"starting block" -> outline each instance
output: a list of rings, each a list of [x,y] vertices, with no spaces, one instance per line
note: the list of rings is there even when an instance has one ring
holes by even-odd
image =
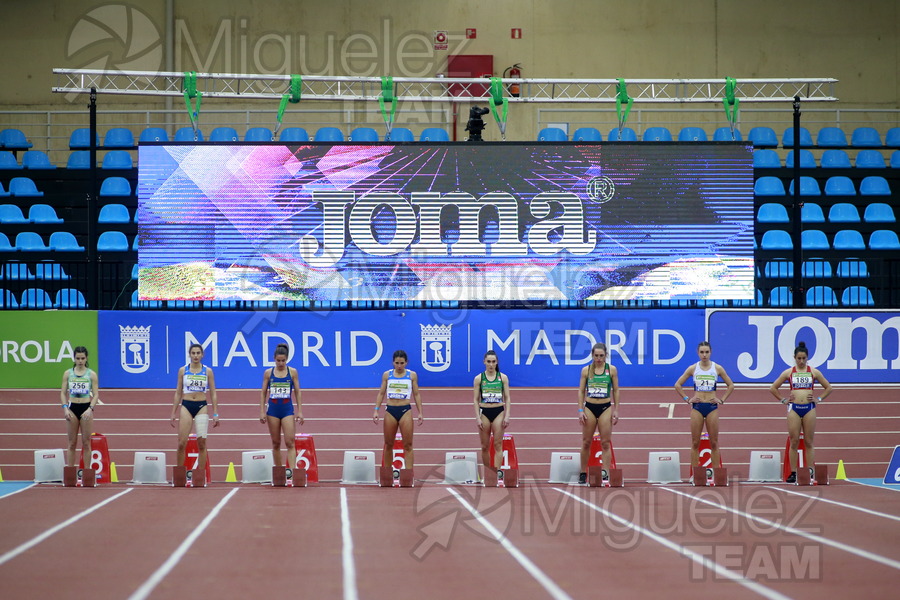
[[[413,469],[404,468],[399,470],[399,487],[407,488],[414,486],[414,476]]]
[[[828,485],[828,469],[827,465],[817,465],[814,467],[806,467],[798,469],[797,474],[797,486],[822,485]]]
[[[162,452],[135,452],[132,484],[168,484],[166,477],[165,454]]]
[[[62,449],[55,449],[53,450],[42,450],[34,451],[35,474],[34,479],[34,483],[53,482],[58,482],[63,481],[64,471],[66,463],[66,451]]]
[[[484,487],[498,487],[498,481],[499,483],[498,475],[496,470],[492,468],[485,468],[484,472],[483,483]]]
[[[622,470],[616,468],[604,469],[600,466],[589,466],[587,473],[589,487],[624,487],[624,480]],[[607,477],[603,479],[603,471],[607,471]]]
[[[580,473],[580,453],[576,452],[552,452],[551,457],[549,483],[572,484],[577,484]]]
[[[301,469],[292,469],[284,466],[274,465],[272,471],[272,483],[273,487],[306,487],[307,483],[307,474],[305,470]]]
[[[452,485],[465,484],[470,484],[478,481],[478,470],[476,456],[476,452],[447,452],[445,455],[445,474],[444,483]]]
[[[391,466],[383,465],[379,468],[379,487],[393,487],[395,479],[394,474],[394,470]],[[397,479],[399,479],[399,469],[397,472]]]
[[[344,451],[343,470],[341,483],[346,484],[375,484],[380,482],[376,480],[375,459],[375,453],[368,451]]]
[[[707,487],[717,486],[728,487],[728,480],[727,469],[721,468],[701,467],[693,467],[692,478],[692,483],[694,486]]]
[[[188,483],[187,478],[187,471],[186,467],[177,465],[173,467],[172,475],[173,483],[173,487],[187,487]]]
[[[65,466],[63,472],[63,485],[66,487],[96,487],[97,483],[96,478],[96,470],[88,468],[71,467]]]
[[[273,451],[269,450],[242,452],[242,483],[270,483],[272,480],[272,469],[274,465]]]
[[[648,464],[648,483],[664,484],[681,482],[679,452],[650,452]]]

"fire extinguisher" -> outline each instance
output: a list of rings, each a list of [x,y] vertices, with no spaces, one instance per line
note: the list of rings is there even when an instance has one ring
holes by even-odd
[[[521,78],[521,64],[516,63],[512,66],[505,69],[503,73],[503,78]],[[511,97],[520,97],[520,83],[510,83],[506,88]]]

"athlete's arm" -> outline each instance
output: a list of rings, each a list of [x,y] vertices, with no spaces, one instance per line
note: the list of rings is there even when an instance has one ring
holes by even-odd
[[[297,410],[297,414],[295,418],[302,425],[304,422],[304,418],[302,414],[301,389],[300,390],[298,372],[297,368],[289,367],[289,371],[293,382],[293,389],[296,396]]]
[[[779,389],[783,383],[787,380],[790,375],[791,369],[786,369],[773,383],[770,387],[770,392],[775,398],[784,403],[783,399],[779,392]]]
[[[266,405],[268,400],[271,369],[265,369],[261,390],[260,411],[260,423],[266,423]]]
[[[424,418],[420,393],[418,385],[418,378],[416,372],[410,371],[410,376],[413,395],[418,412],[418,424],[422,425],[424,421]]]
[[[718,375],[726,384],[727,388],[725,393],[719,401],[720,404],[724,404],[725,402],[733,392],[735,388],[733,380],[729,376],[722,366],[717,364],[716,369]]]
[[[689,366],[676,382],[674,386],[675,391],[676,391],[681,399],[686,402],[690,402],[691,398],[684,393],[683,386],[685,384],[689,377],[693,375],[696,364]]]
[[[211,368],[207,367],[208,386],[213,412],[214,427],[219,427],[219,419],[217,405],[217,394],[213,372]]]
[[[830,383],[822,374],[818,369],[813,368],[812,371],[813,375],[818,382],[822,385],[823,391],[821,395],[817,398],[816,403],[826,399],[832,392],[833,388]]]
[[[613,404],[612,421],[614,425],[618,420],[618,412],[620,392],[619,393],[618,372],[616,367],[610,364],[610,372],[612,387]]]

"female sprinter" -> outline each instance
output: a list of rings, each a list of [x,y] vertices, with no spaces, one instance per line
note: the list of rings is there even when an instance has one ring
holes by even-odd
[[[178,444],[175,466],[185,465],[185,455],[188,438],[193,425],[196,433],[199,453],[197,465],[199,472],[205,474],[207,455],[207,439],[209,418],[207,404],[208,396],[212,404],[214,428],[219,425],[219,417],[217,409],[217,399],[214,376],[212,369],[202,364],[203,350],[201,344],[195,343],[189,346],[190,363],[179,369],[177,384],[170,424],[175,427],[176,416],[179,417]]]
[[[482,459],[485,471],[492,468],[496,470],[498,479],[503,479],[502,464],[502,450],[503,432],[508,427],[510,415],[510,404],[509,383],[507,375],[499,371],[498,356],[492,349],[484,354],[485,372],[475,376],[473,384],[475,410],[481,443]],[[490,447],[491,435],[493,435],[494,447],[494,465],[490,460]]]
[[[93,419],[94,407],[99,401],[98,375],[87,366],[88,358],[88,350],[83,346],[77,346],[73,352],[73,367],[65,371],[62,379],[61,400],[67,425],[68,442],[67,455],[67,466],[74,467],[76,460],[76,446],[79,429],[81,429],[83,452],[87,459],[88,466],[91,461],[91,438],[93,427]]]
[[[294,421],[302,425],[304,421],[302,409],[297,369],[287,366],[289,347],[285,344],[278,344],[274,353],[275,367],[265,370],[262,386],[260,408],[260,423],[267,422],[272,442],[274,465],[283,465],[280,451],[282,431],[288,455],[288,467],[294,470],[296,462],[295,429]],[[296,397],[297,410],[295,414],[293,401]]]
[[[719,424],[718,405],[723,404],[734,391],[734,384],[722,366],[710,361],[711,345],[706,340],[698,344],[698,354],[700,361],[688,367],[675,384],[674,389],[684,401],[692,405],[691,416],[691,433],[692,439],[691,462],[692,469],[700,466],[699,449],[703,428],[705,422],[710,444],[712,466],[719,467],[720,459],[718,442]],[[694,389],[693,397],[686,395],[682,387],[689,377],[693,377]],[[720,377],[728,387],[720,400],[716,393],[717,382]]]
[[[401,434],[404,448],[405,468],[412,469],[414,464],[413,441],[413,421],[410,401],[414,398],[418,414],[418,425],[422,425],[424,421],[417,374],[406,368],[408,361],[406,351],[398,350],[393,353],[393,369],[386,371],[383,375],[374,411],[373,422],[378,424],[380,407],[386,398],[387,405],[384,420],[384,457],[392,457],[394,441],[398,428]],[[390,464],[390,460],[386,459],[386,464]]]
[[[832,387],[819,370],[808,366],[808,349],[802,340],[794,350],[795,366],[784,371],[769,388],[772,395],[788,406],[787,410],[788,428],[790,439],[789,457],[791,472],[787,480],[788,483],[796,483],[796,475],[798,464],[798,448],[801,430],[804,437],[806,461],[812,476],[815,465],[815,448],[814,444],[816,417],[816,404],[829,396],[832,391]],[[785,381],[789,381],[791,393],[789,397],[783,399],[778,390]],[[816,380],[824,389],[819,397],[815,397],[813,390]]]
[[[581,370],[578,403],[579,420],[582,426],[581,470],[579,484],[587,484],[587,469],[592,440],[595,431],[599,432],[602,451],[602,463],[604,467],[604,479],[608,479],[608,469],[611,464],[611,438],[612,426],[618,422],[619,391],[617,368],[607,363],[607,349],[605,344],[597,343],[591,349],[592,362]]]

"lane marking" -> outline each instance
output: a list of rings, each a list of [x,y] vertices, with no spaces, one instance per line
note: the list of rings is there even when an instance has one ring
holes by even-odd
[[[147,598],[155,588],[178,563],[184,555],[219,513],[226,503],[237,493],[240,488],[234,488],[221,500],[169,557],[134,593],[129,596],[129,600],[141,600]]]
[[[15,548],[3,554],[0,558],[0,566],[50,537],[56,533],[111,502],[132,491],[132,489],[127,489],[79,513]]]
[[[555,600],[572,600],[570,596],[564,591],[511,542],[455,490],[450,486],[448,489],[456,498],[472,515],[516,560]]]
[[[36,486],[37,482],[17,482],[0,482],[0,498],[5,498],[19,493]],[[10,491],[3,491],[5,490],[12,490]]]
[[[749,513],[720,504],[683,492],[666,487],[659,488],[672,493],[690,498],[700,502],[766,525],[773,528],[817,542],[884,565],[892,568],[900,570],[900,561],[894,560],[869,551],[858,548],[815,534],[810,533],[794,527],[780,524]]]
[[[836,505],[845,508],[850,509],[880,517],[896,521],[900,521],[900,516],[896,516],[838,501],[806,494],[799,492],[772,486],[764,486],[770,489],[806,498],[811,498],[823,502]]]
[[[358,600],[358,592],[356,584],[356,576],[355,565],[353,555],[353,545],[346,488],[341,487],[340,492],[341,520],[342,550],[343,586],[344,592],[343,596],[345,600]]]
[[[703,567],[712,570],[719,576],[737,583],[766,598],[773,600],[790,600],[790,598],[772,589],[746,578],[740,573],[729,569],[720,565],[709,558],[704,556],[670,540],[650,530],[644,528],[624,518],[614,514],[566,490],[558,488],[551,488],[556,491],[565,494],[624,526],[634,530],[682,556],[686,557]]]

